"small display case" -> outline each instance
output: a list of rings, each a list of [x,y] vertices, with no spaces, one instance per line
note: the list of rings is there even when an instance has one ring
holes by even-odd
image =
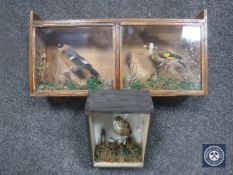
[[[63,20],[53,21],[42,20],[39,16],[32,12],[31,11],[29,48],[30,72],[30,89],[31,95],[40,96],[83,96],[87,95],[87,90],[96,89],[116,89],[115,66],[115,45],[114,36],[115,34],[113,24],[104,23],[87,23],[80,20]]]
[[[89,125],[91,147],[93,166],[96,167],[143,167],[144,163],[147,139],[149,126],[151,115],[153,112],[153,105],[152,100],[148,91],[122,90],[121,91],[115,90],[103,90],[99,91],[91,91],[88,96],[85,108],[85,111],[88,117]]]
[[[205,9],[193,19],[178,19],[134,18],[130,19],[126,18],[118,19],[88,19],[66,20],[43,20],[31,10],[30,19],[29,42],[29,62],[30,94],[34,96],[87,96],[88,90],[101,89],[120,89],[143,90],[149,90],[152,96],[204,95],[208,93],[207,31],[207,10]]]

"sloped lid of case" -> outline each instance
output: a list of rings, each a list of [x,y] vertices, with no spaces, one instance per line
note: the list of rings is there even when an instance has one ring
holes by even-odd
[[[151,113],[153,110],[153,105],[151,97],[148,91],[124,90],[100,90],[96,91],[89,91],[89,95],[88,95],[85,108],[85,112],[88,113],[141,113]]]

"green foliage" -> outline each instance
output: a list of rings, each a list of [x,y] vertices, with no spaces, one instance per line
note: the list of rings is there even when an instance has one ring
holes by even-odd
[[[76,90],[77,89],[77,85],[75,83],[69,82],[67,83],[66,83],[64,87],[68,89],[69,90]]]
[[[200,90],[201,88],[201,84],[197,82],[179,81],[177,80],[164,77],[159,77],[159,78],[155,80],[151,80],[143,81],[136,80],[129,84],[128,87],[130,89],[138,90],[143,89],[156,89],[173,90]]]
[[[69,82],[63,85],[64,84],[60,84],[53,82],[49,82],[46,84],[41,84],[39,85],[38,90],[67,90],[65,89],[72,90],[76,90],[78,87],[78,85],[72,82]]]
[[[63,90],[64,89],[63,85],[58,84],[58,83],[53,82],[49,82],[45,85],[46,87],[46,89],[59,90]]]
[[[160,81],[157,80],[147,80],[146,84],[147,82],[147,86],[151,88],[152,87]]]
[[[163,77],[162,77],[158,80],[159,82],[160,83],[161,83],[164,88],[165,89],[170,90],[174,90],[178,89],[178,83],[180,83],[176,80]]]
[[[53,82],[49,82],[45,84],[41,84],[38,86],[38,90],[40,91],[45,90],[84,90],[88,89],[93,90],[102,88],[103,85],[102,84],[97,78],[92,77],[87,80],[86,85],[80,85],[76,83],[72,82],[68,82],[64,84],[61,84]]]
[[[116,142],[103,142],[105,143],[100,143],[96,145],[94,154],[95,156],[95,161],[98,161],[103,162],[101,161],[108,162],[140,162],[142,159],[142,155],[141,157],[142,151],[141,153],[142,149],[140,144],[130,143],[132,142],[126,142],[125,146],[123,143],[120,144]]]
[[[192,89],[192,84],[194,83],[190,82],[180,82],[179,84],[179,88],[182,89],[183,89],[187,90]]]
[[[201,88],[200,84],[201,85],[202,84],[195,82],[183,82],[185,81],[179,83],[179,89],[190,90],[200,90]]]
[[[137,81],[133,81],[130,85],[130,89],[138,90],[143,89],[146,87],[144,83],[139,81],[140,80],[135,80]]]
[[[87,80],[86,87],[87,85],[87,89],[92,90],[100,89],[102,87],[101,83],[98,79],[94,77],[91,77]]]

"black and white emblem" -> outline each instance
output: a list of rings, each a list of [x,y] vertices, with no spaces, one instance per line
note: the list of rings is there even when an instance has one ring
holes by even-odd
[[[203,166],[206,167],[225,167],[226,158],[225,154],[226,150],[226,145],[224,144],[213,145],[209,144],[204,144],[203,147]]]

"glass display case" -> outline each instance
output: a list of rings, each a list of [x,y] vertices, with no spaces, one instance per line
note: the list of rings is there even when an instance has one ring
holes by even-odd
[[[202,95],[208,94],[208,72],[207,49],[207,10],[205,9],[192,19],[158,19],[154,18],[110,19],[90,19],[68,20],[44,20],[31,11],[30,19],[29,42],[29,62],[30,94],[36,96],[87,96],[88,90],[103,89],[120,89],[149,90],[152,96]]]
[[[153,111],[153,104],[149,92],[145,91],[138,91],[128,90],[122,91],[107,90],[103,91],[91,91],[88,96],[85,108],[85,112],[87,113],[89,124],[90,138],[93,166],[98,167],[143,167],[145,158],[145,153],[149,126],[151,115]]]
[[[106,89],[112,89],[115,82],[114,71],[115,64],[114,63],[114,56],[112,34],[112,27],[99,26],[95,27],[84,27],[45,27],[36,29],[36,63],[35,67],[36,71],[36,91],[59,90],[78,90],[97,89],[101,88]]]
[[[144,25],[136,26],[128,25],[122,27],[122,39],[121,56],[123,63],[123,89],[148,89],[153,91],[160,90],[195,90],[200,91],[202,87],[201,80],[201,26],[193,25],[181,24],[179,25]]]

